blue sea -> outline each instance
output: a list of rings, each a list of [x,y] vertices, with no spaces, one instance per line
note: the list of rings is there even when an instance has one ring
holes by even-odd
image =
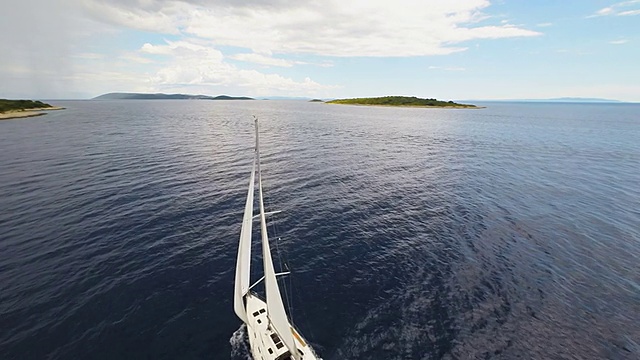
[[[260,118],[266,209],[281,210],[269,227],[277,267],[293,271],[280,282],[294,323],[324,359],[640,359],[640,104],[484,103],[485,109],[441,109],[366,107],[290,101],[54,101],[68,109],[33,118],[0,121],[0,359],[248,359],[242,324],[233,311],[233,278],[240,227],[253,156],[254,136],[252,114]],[[259,268],[261,257],[256,245],[253,263]]]

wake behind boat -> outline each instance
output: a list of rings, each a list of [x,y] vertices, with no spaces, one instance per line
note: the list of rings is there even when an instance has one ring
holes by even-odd
[[[255,119],[256,142],[254,159],[241,229],[237,260],[234,297],[234,309],[238,317],[246,324],[252,356],[254,360],[310,360],[319,359],[309,344],[293,326],[290,321],[285,310],[276,276],[282,274],[276,274],[271,255],[266,222],[266,214],[264,208],[261,176],[258,125],[259,120]],[[254,284],[250,286],[250,272],[252,228],[253,222],[256,217],[260,219],[260,229],[263,259],[264,276]],[[262,299],[250,289],[264,280],[266,299]],[[256,174],[257,172],[259,214],[254,216],[253,211]]]

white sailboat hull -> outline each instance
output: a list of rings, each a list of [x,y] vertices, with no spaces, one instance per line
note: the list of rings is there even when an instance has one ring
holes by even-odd
[[[249,293],[246,297],[246,310],[248,319],[247,326],[247,332],[249,339],[253,360],[287,360],[292,359],[289,351],[279,338],[273,329],[269,326],[269,322],[266,311],[267,307],[266,303],[255,294]],[[297,349],[301,354],[301,358],[305,360],[314,360],[319,359],[305,339],[289,324],[292,334],[295,340]]]

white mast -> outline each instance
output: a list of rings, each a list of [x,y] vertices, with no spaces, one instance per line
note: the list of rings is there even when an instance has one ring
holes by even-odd
[[[248,321],[244,301],[244,296],[249,292],[250,276],[251,242],[252,232],[253,210],[256,158],[254,154],[254,160],[250,180],[249,188],[246,201],[241,230],[238,252],[235,279],[234,302],[234,309],[238,317],[245,323]]]
[[[267,312],[271,325],[277,333],[291,353],[291,356],[296,360],[300,360],[300,356],[296,346],[285,310],[275,273],[269,245],[265,215],[263,200],[263,195],[261,177],[258,126],[258,121],[256,117],[255,121],[256,139],[256,152],[259,194],[260,220],[262,243],[264,274],[266,295]]]

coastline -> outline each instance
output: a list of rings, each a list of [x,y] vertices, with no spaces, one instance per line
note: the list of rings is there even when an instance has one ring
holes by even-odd
[[[378,107],[382,107],[405,108],[422,108],[445,109],[483,109],[487,107],[482,106],[439,106],[417,105],[394,105],[372,104],[349,104],[337,103],[325,102],[326,104],[333,105],[346,105],[355,106]]]
[[[0,120],[7,120],[19,118],[25,118],[46,115],[46,110],[47,111],[56,110],[62,110],[66,108],[60,107],[52,106],[54,107],[38,108],[17,110],[13,110],[1,113],[0,114]],[[45,112],[40,112],[44,110]]]

